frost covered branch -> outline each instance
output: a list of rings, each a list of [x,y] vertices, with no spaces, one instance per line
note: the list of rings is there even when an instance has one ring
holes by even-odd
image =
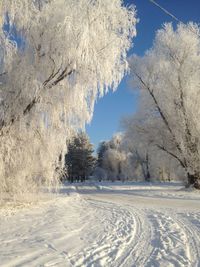
[[[183,167],[188,178],[188,184],[193,184],[196,188],[200,188],[200,126],[199,122],[200,108],[199,109],[200,95],[200,47],[199,26],[194,23],[185,24],[181,23],[177,27],[177,29],[173,29],[172,24],[165,24],[163,29],[159,30],[156,35],[153,47],[141,58],[134,56],[131,60],[131,65],[134,87],[140,88],[142,94],[144,107],[146,107],[146,113],[139,110],[144,122],[142,126],[148,128],[145,133],[155,146],[164,151],[169,155],[178,160],[181,166]],[[149,118],[146,117],[149,111]]]
[[[128,69],[127,58],[127,52],[132,45],[132,39],[135,35],[136,13],[134,7],[124,7],[121,0],[98,0],[94,1],[86,0],[75,1],[55,0],[2,0],[0,7],[0,58],[0,130],[1,134],[0,151],[0,192],[19,193],[23,194],[28,191],[34,191],[42,185],[54,186],[58,182],[59,174],[63,166],[63,160],[66,148],[66,138],[68,142],[79,129],[84,129],[86,123],[90,122],[93,114],[94,105],[99,95],[103,95],[110,89],[115,90]]]

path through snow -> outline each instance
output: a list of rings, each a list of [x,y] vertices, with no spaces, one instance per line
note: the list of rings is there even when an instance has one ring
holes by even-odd
[[[72,186],[69,194],[69,186],[64,187],[59,195],[49,202],[27,210],[22,210],[11,216],[0,215],[0,266],[5,267],[24,266],[61,266],[88,267],[104,266],[114,267],[123,266],[127,267],[131,266],[160,266],[164,267],[177,266],[193,266],[200,267],[200,193],[180,190],[180,185],[153,185],[149,186],[138,184],[102,184],[97,186],[76,186],[76,191]]]

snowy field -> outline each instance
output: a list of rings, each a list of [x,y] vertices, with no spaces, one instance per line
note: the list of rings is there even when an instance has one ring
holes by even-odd
[[[0,209],[0,267],[22,266],[26,267],[51,266],[89,266],[104,266],[109,267],[128,266],[159,266],[163,267],[178,266],[200,266],[200,193],[196,191],[187,191],[179,184],[151,184],[117,183],[100,183],[71,186],[67,185],[62,187],[59,193],[50,200],[36,205],[18,209],[13,213]]]

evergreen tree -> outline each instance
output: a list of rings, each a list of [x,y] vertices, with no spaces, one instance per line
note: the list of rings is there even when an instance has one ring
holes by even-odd
[[[81,132],[75,136],[69,144],[68,147],[68,152],[65,156],[65,164],[68,171],[68,178],[71,183],[75,180],[79,181],[80,180],[83,182],[92,171],[95,163],[95,159],[93,155],[93,147],[89,140],[88,136],[85,133]]]
[[[105,152],[109,149],[109,143],[105,141],[102,141],[99,145],[97,153],[98,157],[97,163],[98,167],[103,168],[103,160]]]

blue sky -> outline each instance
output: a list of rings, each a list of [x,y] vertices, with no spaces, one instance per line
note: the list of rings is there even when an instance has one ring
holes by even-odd
[[[127,84],[128,77],[126,76],[122,81],[116,92],[110,92],[102,98],[97,101],[95,108],[93,119],[90,125],[87,125],[86,129],[91,141],[94,145],[96,149],[100,141],[105,140],[109,140],[115,132],[120,131],[120,122],[121,118],[136,111],[139,96],[136,92],[132,92]],[[136,6],[137,12],[137,16],[140,20],[137,26],[137,37],[133,39],[134,46],[128,54],[134,53],[139,55],[143,55],[146,49],[151,47],[157,29],[161,28],[163,23],[172,21],[176,25],[175,21],[156,6],[152,4],[149,0],[124,0],[125,5],[133,4]],[[165,8],[183,22],[193,21],[199,23],[200,21],[200,0],[157,0],[155,1]]]

